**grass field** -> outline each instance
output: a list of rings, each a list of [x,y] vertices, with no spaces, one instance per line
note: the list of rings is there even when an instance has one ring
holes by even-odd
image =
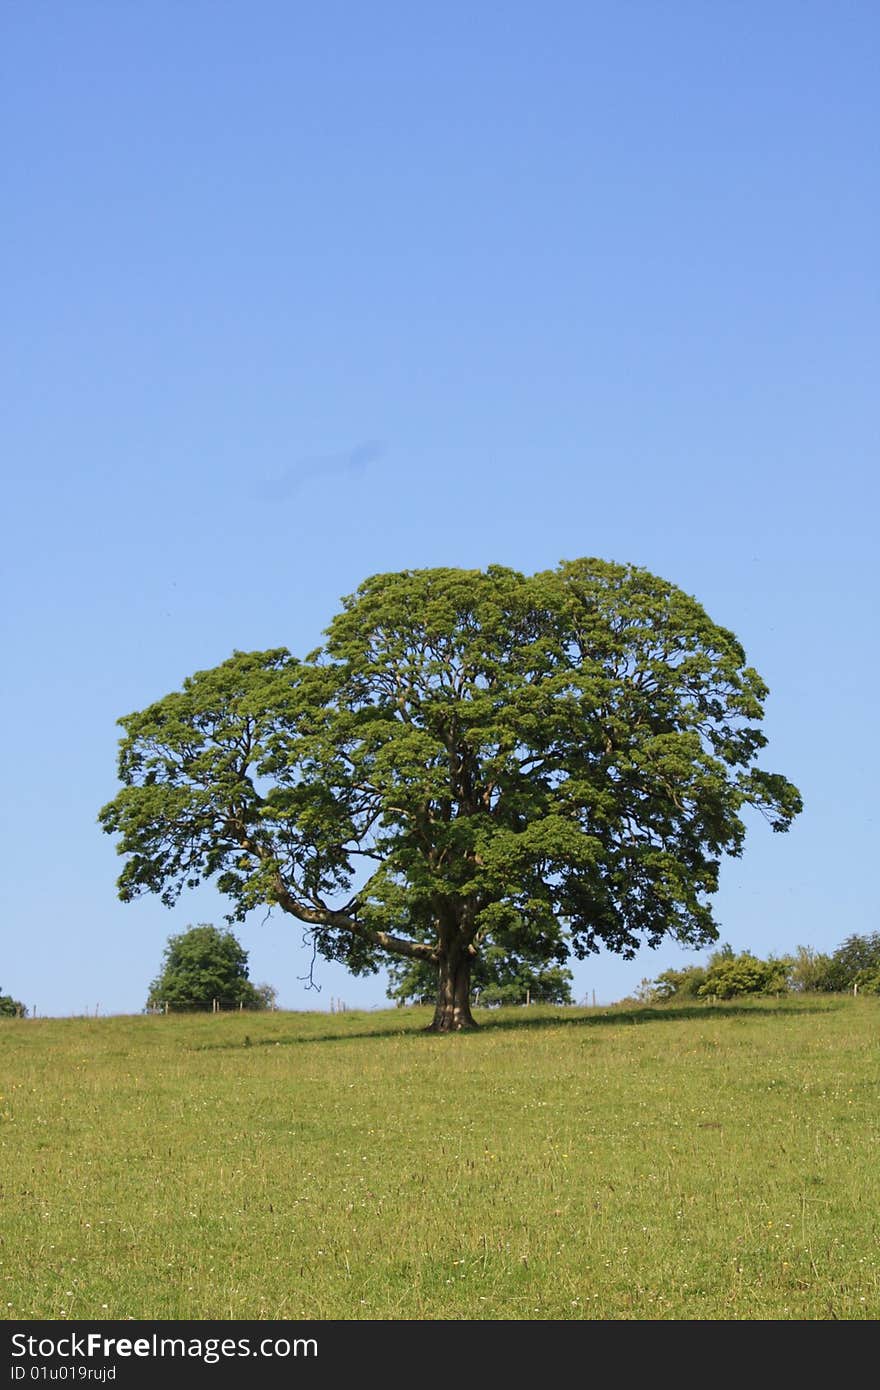
[[[880,1305],[880,1000],[816,997],[685,1008],[521,1009],[482,1013],[479,1033],[447,1037],[422,1034],[428,1011],[3,1021],[0,1025],[0,1178],[3,1206],[0,1307],[7,1319],[786,1319],[877,1319]]]

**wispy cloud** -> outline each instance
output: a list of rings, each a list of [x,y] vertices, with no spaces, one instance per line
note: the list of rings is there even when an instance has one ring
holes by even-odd
[[[266,501],[281,501],[293,495],[307,482],[313,479],[329,479],[342,476],[355,477],[363,474],[370,465],[378,461],[385,454],[384,446],[376,441],[364,441],[350,450],[336,453],[306,457],[293,464],[277,478],[259,480],[256,485],[257,495]]]

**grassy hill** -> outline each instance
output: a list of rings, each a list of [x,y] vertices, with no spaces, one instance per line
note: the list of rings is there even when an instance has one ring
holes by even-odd
[[[517,1319],[876,1319],[880,1314],[880,999],[803,997],[691,1008],[513,1009],[481,1014],[480,1033],[440,1038],[422,1034],[429,1010],[328,1014],[275,1013],[0,1022],[0,1171],[4,1216],[0,1261],[0,1308],[6,1318]]]

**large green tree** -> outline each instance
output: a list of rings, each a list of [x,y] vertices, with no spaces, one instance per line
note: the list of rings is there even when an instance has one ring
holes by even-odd
[[[232,922],[261,905],[276,906],[305,925],[317,952],[362,973],[393,957],[432,963],[438,976],[435,1030],[472,1027],[469,982],[482,943],[500,933],[552,955],[562,920],[579,957],[603,947],[631,958],[641,943],[657,946],[666,936],[696,947],[718,938],[710,907],[722,856],[742,853],[745,806],[757,807],[777,831],[785,831],[802,806],[797,789],[782,776],[753,766],[766,739],[758,727],[767,690],[733,633],[713,623],[695,599],[641,568],[583,558],[530,577],[506,568],[413,570],[374,576],[343,602],[321,648],[299,661],[285,649],[240,654],[185,680],[182,689],[121,720],[120,792],[99,814],[126,861],[118,882],[123,901],[154,891],[170,906],[184,889],[210,878],[229,899]]]

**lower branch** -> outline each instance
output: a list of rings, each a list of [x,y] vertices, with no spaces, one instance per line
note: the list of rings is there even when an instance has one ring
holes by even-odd
[[[299,920],[317,929],[322,927],[345,932],[387,953],[413,959],[437,962],[438,957],[435,948],[426,943],[412,942],[389,933],[369,927],[354,916],[327,908],[309,907],[298,901],[289,891],[279,874],[274,883],[276,900],[281,908]]]

